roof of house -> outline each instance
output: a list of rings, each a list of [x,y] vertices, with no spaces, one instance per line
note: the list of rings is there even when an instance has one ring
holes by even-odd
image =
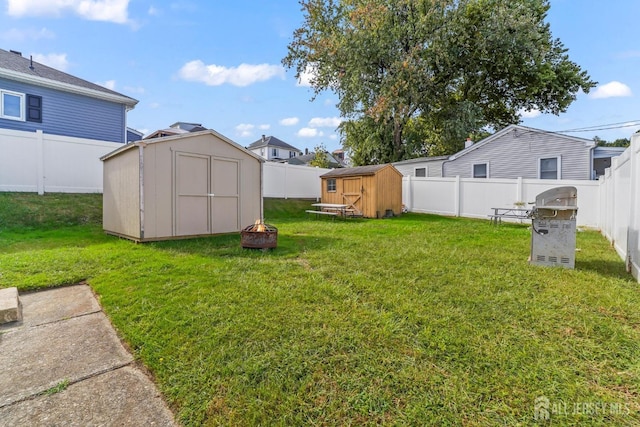
[[[156,138],[149,140],[142,140],[127,144],[120,147],[115,150],[100,157],[100,160],[104,161],[121,153],[140,146],[144,147],[145,146],[151,144],[161,143],[178,139],[187,138],[209,134],[214,136],[228,144],[248,154],[260,162],[264,162],[263,158],[250,151],[223,135],[211,129],[198,132],[187,132],[176,135],[173,135],[160,138]]]
[[[96,98],[103,99],[124,104],[130,108],[134,108],[138,101],[125,95],[55,69],[23,57],[19,52],[7,51],[0,49],[0,77],[40,86],[44,86],[63,91],[77,93]]]
[[[436,161],[440,161],[449,159],[450,156],[434,156],[430,157],[422,157],[405,160],[391,163],[394,165],[398,165],[415,163],[419,163]]]
[[[282,148],[287,149],[293,151],[302,152],[298,148],[294,147],[287,143],[273,136],[267,136],[263,135],[262,138],[250,144],[247,148],[252,149],[259,148],[267,146],[273,146]]]
[[[303,165],[308,164],[315,159],[315,153],[311,153],[302,155],[288,159],[282,160],[288,163],[294,165]],[[342,168],[345,166],[330,153],[325,153],[325,156],[328,162],[330,168]]]
[[[375,175],[379,171],[390,166],[393,167],[391,164],[381,164],[379,165],[372,165],[352,167],[336,169],[330,171],[320,176],[321,178],[326,177],[337,177],[358,176]]]
[[[596,143],[592,140],[565,135],[559,133],[548,131],[512,124],[474,144],[450,156],[448,160],[454,160],[471,152],[497,139],[510,132],[532,133],[545,134],[552,136],[556,138],[566,139],[567,141],[578,142],[585,144],[585,147],[594,147]]]

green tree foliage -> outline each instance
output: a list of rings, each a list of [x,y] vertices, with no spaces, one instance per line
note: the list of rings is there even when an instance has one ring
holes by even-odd
[[[593,139],[596,143],[597,146],[612,147],[629,147],[630,145],[630,139],[626,138],[619,138],[615,140],[612,142],[607,141],[597,136],[596,135]]]
[[[326,147],[322,144],[320,144],[314,147],[314,157],[309,163],[311,166],[323,168],[329,168],[329,161],[327,157],[327,152]]]
[[[325,90],[334,91],[339,97],[338,107],[345,120],[340,128],[345,148],[349,150],[354,164],[395,161],[420,155],[448,154],[462,148],[465,138],[487,128],[497,129],[520,120],[519,111],[533,109],[556,114],[566,110],[579,90],[587,92],[595,85],[586,72],[570,60],[561,42],[553,38],[545,17],[550,6],[548,0],[300,0],[305,22],[295,31],[283,64],[296,70],[297,76],[309,72],[316,95]]]

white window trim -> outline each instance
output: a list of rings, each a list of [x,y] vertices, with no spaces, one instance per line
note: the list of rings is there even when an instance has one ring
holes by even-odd
[[[476,178],[474,175],[474,170],[476,165],[486,165],[486,177],[484,178],[477,178],[480,179],[486,179],[490,178],[490,163],[488,162],[482,162],[478,163],[473,163],[471,166],[471,176],[472,178]]]
[[[277,148],[273,148],[273,146],[270,150],[270,154],[272,158],[274,158],[278,157],[279,153],[279,150]]]
[[[557,159],[557,173],[556,180],[561,180],[562,178],[562,160],[561,156],[552,156],[548,157],[542,157],[538,158],[537,165],[537,175],[538,179],[542,179],[541,174],[541,161],[543,160],[555,158]]]
[[[335,178],[328,178],[327,181],[327,192],[328,192],[332,193],[337,191],[337,179]],[[332,182],[333,182],[334,186],[333,184],[334,189],[332,190],[329,189],[329,183]]]
[[[425,171],[425,177],[428,177],[428,167],[426,166],[422,167],[414,167],[414,177],[417,177],[417,170],[420,169],[424,169]]]
[[[19,121],[25,121],[25,113],[26,109],[25,104],[26,95],[22,93],[6,90],[0,90],[0,118],[5,119]],[[20,98],[20,117],[6,116],[4,112],[4,95],[6,94],[16,96]]]

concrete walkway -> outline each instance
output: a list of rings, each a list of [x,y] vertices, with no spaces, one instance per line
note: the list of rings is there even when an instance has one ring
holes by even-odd
[[[0,426],[176,426],[174,419],[155,386],[144,373],[135,366],[132,356],[121,343],[89,287],[85,285],[77,285],[21,295],[22,320],[0,326]]]

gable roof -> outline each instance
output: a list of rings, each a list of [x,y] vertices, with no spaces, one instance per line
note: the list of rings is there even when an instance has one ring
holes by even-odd
[[[396,165],[400,165],[416,163],[430,162],[446,160],[451,156],[444,155],[446,156],[419,157],[417,158],[410,159],[394,162],[391,164]]]
[[[454,160],[496,140],[510,132],[533,133],[544,134],[572,142],[578,142],[583,144],[587,147],[594,147],[595,143],[594,141],[582,138],[575,137],[554,132],[548,131],[512,124],[506,127],[484,139],[450,156],[448,160]]]
[[[209,134],[214,136],[237,149],[249,155],[262,163],[266,160],[250,151],[223,135],[211,129],[198,132],[187,132],[182,134],[169,136],[147,140],[136,141],[136,142],[125,145],[99,158],[102,162],[121,153],[141,146],[143,147],[147,145],[159,143],[179,139],[187,138]]]
[[[374,175],[381,170],[385,168],[390,167],[397,171],[391,164],[381,164],[379,165],[371,165],[352,167],[337,169],[332,170],[320,176],[320,178],[329,177],[338,177],[359,176],[363,176]]]
[[[284,159],[283,162],[287,162],[293,165],[301,165],[308,164],[315,159],[316,153],[310,153],[288,159]],[[345,166],[330,153],[326,152],[325,157],[328,162],[330,168],[342,168]]]
[[[80,94],[91,97],[124,104],[131,110],[139,101],[114,91],[39,63],[23,57],[20,53],[16,53],[0,49],[0,77],[21,82],[50,88],[62,91]]]
[[[263,134],[262,138],[250,144],[247,148],[252,149],[270,146],[278,147],[286,149],[293,151],[302,152],[298,148],[294,147],[287,143],[273,136],[264,136]]]

